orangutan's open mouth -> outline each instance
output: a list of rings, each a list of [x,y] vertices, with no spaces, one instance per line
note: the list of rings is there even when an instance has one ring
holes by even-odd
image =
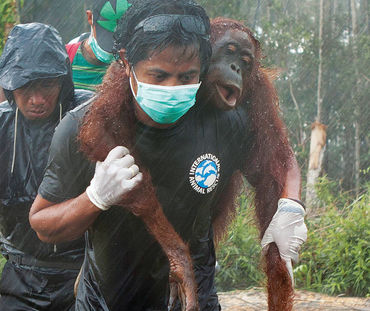
[[[235,85],[229,84],[225,84],[221,85],[216,83],[216,87],[219,94],[224,103],[231,108],[235,108],[238,99],[239,99],[241,93],[241,89]]]

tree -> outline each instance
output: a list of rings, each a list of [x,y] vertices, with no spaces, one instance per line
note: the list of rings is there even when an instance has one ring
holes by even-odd
[[[352,97],[354,103],[355,109],[354,107],[355,120],[354,124],[355,130],[355,138],[354,136],[355,144],[355,149],[354,153],[355,163],[355,191],[357,196],[359,194],[360,186],[360,134],[359,111],[359,106],[357,102],[356,98],[353,94],[357,94],[357,92],[360,82],[358,66],[358,61],[357,38],[357,16],[355,2],[356,1],[352,0],[351,1],[352,38],[352,46],[354,63],[355,81],[355,85],[353,91]]]
[[[2,0],[0,3],[0,17],[1,15],[0,22],[0,55],[2,51],[8,34],[16,22],[17,20],[16,0]]]
[[[311,126],[312,130],[311,135],[310,151],[309,158],[308,173],[307,171],[306,199],[307,205],[314,209],[318,204],[318,199],[315,186],[321,173],[326,143],[326,126],[321,123],[322,119],[322,82],[323,46],[324,4],[323,0],[320,0],[319,36],[319,61],[317,81],[317,113],[315,122]]]

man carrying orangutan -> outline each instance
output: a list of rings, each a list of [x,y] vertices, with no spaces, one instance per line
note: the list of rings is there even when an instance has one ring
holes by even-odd
[[[153,205],[158,198],[164,213],[176,231],[189,246],[196,282],[198,299],[195,304],[186,304],[186,310],[220,310],[214,283],[215,261],[213,222],[217,222],[222,212],[218,208],[232,190],[230,184],[234,172],[244,169],[253,134],[246,108],[242,105],[225,111],[200,100],[195,106],[195,96],[210,60],[209,21],[203,9],[190,0],[146,0],[135,2],[123,17],[116,30],[114,51],[118,59],[109,68],[96,99],[68,114],[56,131],[51,148],[49,163],[37,197],[30,212],[30,223],[42,240],[51,242],[75,239],[86,231],[86,250],[81,279],[78,286],[76,310],[166,310],[169,298],[169,271],[173,268],[161,248],[162,243],[151,236],[147,229],[152,210],[143,210],[140,203],[151,197]],[[148,181],[154,183],[156,198],[152,196]],[[134,200],[129,200],[134,192],[141,194]],[[292,179],[299,185],[299,172]],[[288,195],[299,198],[299,190]],[[171,229],[157,223],[159,229]],[[100,159],[96,164],[87,159]],[[181,310],[178,304],[174,310]]]
[[[136,148],[140,155],[142,164],[149,168],[160,201],[169,219],[183,238],[192,243],[193,252],[197,257],[195,264],[199,270],[199,296],[201,308],[214,309],[219,307],[213,286],[214,254],[208,221],[201,213],[207,212],[208,198],[193,191],[188,182],[188,162],[192,161],[194,137],[187,135],[178,141],[184,132],[196,131],[196,124],[183,123],[182,116],[194,105],[196,93],[200,85],[200,76],[205,74],[211,54],[209,39],[209,20],[203,8],[191,1],[157,0],[135,1],[120,21],[115,34],[116,42],[115,49],[125,68],[116,62],[121,74],[102,86],[102,91],[96,102],[107,100],[106,112],[121,117],[111,110],[129,101],[135,111]],[[86,105],[75,110],[63,119],[54,136],[50,151],[50,160],[36,200],[30,213],[30,223],[42,240],[50,242],[73,240],[81,236],[88,228],[85,260],[76,296],[76,310],[167,310],[169,277],[168,262],[159,245],[149,233],[140,219],[124,208],[117,206],[123,195],[139,184],[142,178],[134,159],[125,147],[119,146],[110,151],[104,162],[96,164],[89,162],[76,143],[80,122],[90,106]],[[111,139],[107,137],[92,137],[97,148],[100,141]],[[119,81],[126,78],[126,89],[122,89]],[[108,121],[113,127],[120,124],[109,117]],[[203,154],[204,147],[200,143],[198,153]],[[130,84],[127,79],[126,71],[130,74]],[[198,122],[193,113],[190,118]],[[96,126],[100,121],[88,125]],[[141,194],[145,198],[145,188]]]

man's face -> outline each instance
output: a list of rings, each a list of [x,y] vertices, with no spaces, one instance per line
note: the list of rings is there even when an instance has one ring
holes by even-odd
[[[42,119],[46,118],[50,116],[54,110],[57,104],[60,91],[61,87],[61,82],[60,78],[49,78],[45,79],[39,79],[28,83],[22,87],[17,89],[13,91],[13,95],[17,106],[21,112],[26,118],[31,120]]]
[[[133,74],[132,69],[135,71],[137,80],[144,83],[165,86],[174,86],[191,84],[195,84],[199,83],[201,66],[197,48],[192,46],[185,48],[169,47],[157,53],[153,53],[146,59],[138,62],[133,68],[129,69],[129,66],[126,66],[127,70],[127,74],[131,76],[131,80],[134,93],[137,94],[137,84]],[[160,125],[151,120],[140,107],[136,102],[136,113],[139,120],[149,125],[160,127],[164,127],[167,125]]]
[[[134,69],[137,79],[141,82],[151,84],[166,86],[171,86],[191,84],[199,83],[200,69],[200,62],[197,51],[194,47],[183,48],[169,47],[158,53],[154,53],[146,59],[138,62],[134,67]],[[136,81],[133,80],[133,86],[136,94]]]

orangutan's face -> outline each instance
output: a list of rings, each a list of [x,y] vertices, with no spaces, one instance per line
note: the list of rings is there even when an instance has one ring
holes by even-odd
[[[254,64],[256,50],[252,40],[248,33],[235,29],[230,29],[214,42],[212,46],[212,56],[211,61],[205,82],[202,85],[200,92],[202,98],[206,98],[213,105],[220,109],[225,110],[233,109],[243,102],[243,93],[250,87],[251,81],[251,75]]]

